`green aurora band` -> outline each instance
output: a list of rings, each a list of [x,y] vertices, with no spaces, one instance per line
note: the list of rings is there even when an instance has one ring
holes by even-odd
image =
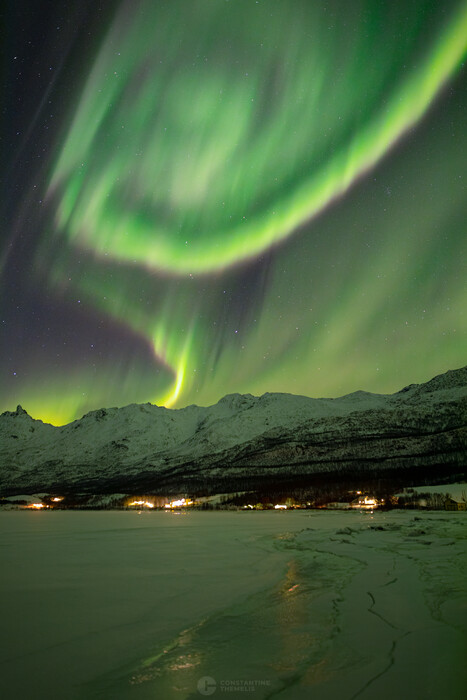
[[[229,391],[277,391],[334,395],[359,388],[393,391],[402,379],[427,379],[426,373],[462,364],[458,336],[453,337],[453,316],[461,313],[466,301],[458,268],[463,239],[457,224],[440,240],[439,228],[462,207],[462,193],[443,184],[443,174],[431,164],[421,173],[416,148],[426,148],[423,135],[404,165],[406,181],[420,194],[414,216],[413,191],[401,189],[396,203],[387,197],[388,212],[367,199],[374,172],[385,166],[392,182],[400,176],[391,155],[396,144],[425,115],[447,81],[454,78],[467,51],[467,2],[435,3],[421,0],[400,5],[372,1],[326,2],[175,0],[163,5],[147,0],[122,3],[100,48],[60,140],[47,184],[46,200],[50,215],[35,269],[65,301],[79,297],[82,304],[119,322],[150,348],[159,372],[151,379],[147,368],[115,368],[98,383],[93,372],[79,371],[69,379],[67,395],[52,387],[49,400],[31,381],[23,402],[36,415],[61,424],[103,404],[150,400],[167,406],[213,402]],[[415,349],[430,343],[435,328],[439,342],[438,358],[417,356]],[[454,171],[462,161],[451,142],[442,145]],[[430,284],[442,257],[449,280]],[[423,189],[438,183],[437,198],[421,202]],[[409,284],[406,271],[409,259],[418,283]],[[324,246],[333,250],[333,261],[324,266]]]
[[[404,41],[389,43],[381,39],[401,32],[400,19],[383,3],[375,13],[375,2],[340,3],[339,22],[330,27],[324,4],[282,1],[255,3],[187,2],[183,0],[164,7],[147,1],[135,12],[135,3],[125,4],[96,59],[50,181],[49,193],[59,192],[55,225],[74,242],[99,254],[177,273],[214,271],[253,257],[289,235],[343,192],[382,157],[401,135],[424,114],[442,85],[458,67],[467,49],[467,3],[463,4],[439,32],[426,39],[426,31],[433,19],[429,3],[409,3],[404,21]],[[418,34],[425,36],[423,47],[417,46]],[[182,24],[176,20],[180,14],[189,15]]]

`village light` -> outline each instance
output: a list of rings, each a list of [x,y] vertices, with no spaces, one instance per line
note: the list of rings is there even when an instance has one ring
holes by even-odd
[[[193,505],[193,501],[183,498],[175,500],[167,504],[165,504],[165,508],[169,509],[174,508],[188,506]]]

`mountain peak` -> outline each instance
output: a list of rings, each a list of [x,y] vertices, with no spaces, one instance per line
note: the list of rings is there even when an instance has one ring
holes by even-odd
[[[1,416],[16,417],[21,415],[25,415],[29,417],[29,415],[26,410],[24,410],[20,404],[18,404],[16,410],[17,411],[6,411],[0,415],[3,415]]]
[[[451,370],[439,375],[424,383],[410,385],[399,392],[401,394],[405,391],[413,390],[410,392],[414,398],[440,391],[446,391],[455,392],[460,390],[463,391],[467,385],[467,365],[462,368]]]
[[[251,394],[245,394],[234,393],[226,395],[218,401],[217,405],[222,406],[226,406],[234,408],[247,407],[245,406],[250,405],[256,401],[258,397],[255,397]]]

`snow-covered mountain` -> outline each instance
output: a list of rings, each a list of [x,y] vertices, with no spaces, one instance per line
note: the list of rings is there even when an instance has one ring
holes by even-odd
[[[32,419],[22,407],[0,415],[0,486],[2,493],[71,489],[97,493],[112,490],[191,490],[220,491],[227,483],[235,489],[263,480],[304,478],[324,471],[329,474],[384,473],[411,470],[464,474],[467,461],[467,367],[442,374],[422,385],[411,385],[392,395],[379,395],[360,391],[335,399],[315,399],[287,394],[227,395],[211,407],[192,406],[175,410],[147,404],[96,410],[65,426],[57,427]]]

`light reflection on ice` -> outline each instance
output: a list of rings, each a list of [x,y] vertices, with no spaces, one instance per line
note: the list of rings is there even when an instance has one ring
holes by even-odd
[[[180,519],[156,512],[139,519],[135,513],[61,513],[38,519],[28,513],[1,513],[1,544],[5,574],[1,580],[2,619],[8,646],[2,657],[2,684],[17,697],[49,697],[51,669],[67,700],[98,698],[106,700],[201,698],[197,683],[202,679],[230,697],[243,696],[248,689],[256,700],[278,693],[286,700],[313,700],[394,698],[403,686],[405,696],[459,698],[465,691],[466,579],[465,514],[391,512],[191,513]],[[423,660],[423,674],[412,674]]]

